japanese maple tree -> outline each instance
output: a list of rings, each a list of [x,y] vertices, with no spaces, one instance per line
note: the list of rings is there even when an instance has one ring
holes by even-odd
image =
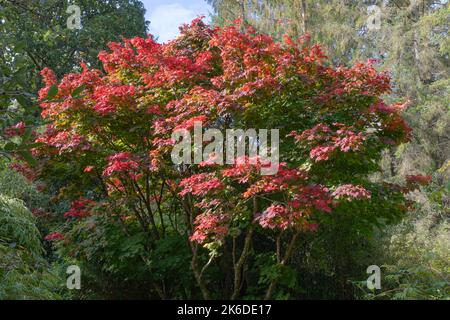
[[[110,50],[99,54],[104,71],[92,69],[84,63],[82,73],[65,75],[59,82],[50,68],[42,71],[46,86],[40,93],[42,116],[49,123],[36,139],[46,147],[35,148],[34,153],[40,160],[41,173],[52,163],[75,163],[80,175],[90,177],[98,183],[97,203],[83,198],[76,199],[66,217],[75,222],[92,214],[113,214],[138,223],[152,242],[176,232],[184,235],[192,251],[191,269],[205,299],[214,297],[205,278],[209,266],[227,250],[232,258],[228,266],[233,272],[231,298],[242,297],[245,266],[252,253],[256,234],[266,235],[273,245],[272,249],[278,265],[287,265],[302,234],[315,232],[335,215],[351,214],[362,224],[376,224],[381,219],[389,220],[401,215],[406,209],[401,187],[372,182],[368,175],[378,171],[381,152],[409,140],[410,129],[401,115],[403,104],[386,105],[380,97],[391,90],[389,73],[376,71],[373,61],[357,64],[350,68],[329,66],[319,45],[311,45],[307,35],[297,39],[285,38],[282,44],[251,29],[241,32],[239,27],[211,28],[198,19],[183,27],[177,39],[164,44],[157,43],[151,38],[133,38],[109,45]],[[275,175],[260,175],[264,159],[240,158],[232,165],[219,165],[206,161],[199,165],[173,165],[170,153],[176,142],[171,137],[175,129],[192,130],[195,121],[201,121],[205,129],[251,128],[280,130],[280,166]],[[277,279],[272,279],[268,285],[265,297],[270,299],[277,285]],[[174,223],[174,216],[182,217],[182,223]],[[207,263],[200,257],[208,255]],[[96,204],[104,209],[95,211]]]

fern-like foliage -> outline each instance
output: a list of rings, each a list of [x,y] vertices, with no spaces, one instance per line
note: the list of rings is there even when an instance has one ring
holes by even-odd
[[[18,199],[10,198],[4,195],[0,195],[0,300],[7,299],[56,299],[60,298],[58,293],[60,285],[64,283],[58,276],[56,272],[49,270],[48,264],[43,258],[44,251],[42,246],[40,233],[36,226],[36,219],[32,214],[25,206],[23,201]]]
[[[40,256],[43,252],[41,241],[41,236],[36,226],[36,222],[34,217],[21,200],[10,198],[0,194],[0,242],[14,248],[16,247],[27,251],[34,256]]]

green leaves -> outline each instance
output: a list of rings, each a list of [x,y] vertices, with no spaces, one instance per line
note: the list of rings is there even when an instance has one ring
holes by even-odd
[[[18,145],[12,142],[9,142],[4,145],[3,150],[7,152],[11,152],[17,149]]]
[[[84,85],[82,85],[78,87],[72,92],[71,96],[74,98],[78,97],[84,90],[86,87],[86,85],[82,84]]]
[[[47,95],[47,99],[50,100],[54,98],[58,93],[58,87],[56,85],[52,85],[49,90]]]
[[[23,157],[28,164],[33,167],[36,166],[37,162],[36,159],[34,159],[30,152],[28,150],[26,151],[18,151],[17,153],[22,157]]]
[[[26,98],[22,95],[18,95],[20,96],[16,96],[16,99],[19,104],[25,108],[29,107],[31,105],[31,101],[28,101],[30,100]]]
[[[32,155],[30,151],[31,149],[38,148],[46,144],[43,143],[29,143],[28,141],[31,135],[31,130],[27,130],[24,136],[21,140],[21,144],[13,141],[10,141],[5,144],[2,149],[5,154],[11,154],[15,153],[22,157],[30,166],[36,166],[37,162]]]
[[[15,243],[19,246],[21,246],[29,250],[35,254],[40,254],[43,250],[40,242],[41,237],[39,232],[35,225],[35,219],[31,212],[24,206],[23,202],[17,199],[11,199],[0,194],[0,238],[5,239],[9,243]]]
[[[12,198],[0,194],[0,300],[5,299],[57,299],[61,297],[57,294],[58,288],[64,282],[57,274],[53,274],[48,265],[42,256],[44,251],[41,240],[41,235],[36,225],[36,220],[32,213],[26,208],[22,200]]]

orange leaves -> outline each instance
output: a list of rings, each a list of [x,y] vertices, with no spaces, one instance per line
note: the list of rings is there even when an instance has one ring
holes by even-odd
[[[131,85],[102,85],[96,87],[92,97],[96,101],[96,105],[92,108],[101,115],[107,115],[116,111],[119,107],[124,106],[128,108],[132,108],[135,103],[136,88]]]
[[[49,87],[57,83],[57,79],[55,74],[50,68],[46,67],[39,73],[42,75],[43,79],[44,82],[47,87]]]

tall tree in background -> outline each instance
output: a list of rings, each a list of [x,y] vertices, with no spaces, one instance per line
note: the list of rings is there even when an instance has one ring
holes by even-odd
[[[145,36],[148,26],[144,16],[145,10],[142,3],[136,0],[123,0],[101,1],[84,0],[74,1],[48,0],[0,0],[0,133],[4,128],[21,120],[27,125],[33,125],[40,109],[35,104],[36,92],[42,85],[39,73],[44,67],[50,67],[60,76],[68,72],[79,69],[81,61],[90,65],[98,68],[97,56],[98,52],[106,48],[109,41],[120,41],[123,37]],[[68,21],[73,13],[67,10],[70,5],[77,5],[80,9],[81,29],[68,29]],[[15,145],[9,144],[6,151]],[[3,139],[0,135],[0,147]]]
[[[366,22],[367,18],[366,9],[370,2],[364,1],[294,0],[283,1],[275,0],[240,0],[230,1],[210,0],[211,5],[215,8],[217,15],[214,22],[218,24],[228,24],[237,18],[242,19],[246,24],[254,27],[260,31],[268,33],[280,39],[285,34],[295,38],[308,32],[311,36],[312,43],[321,43],[326,47],[328,54],[335,64],[349,64],[353,58],[358,59],[358,54],[355,50],[364,40],[363,35],[367,33]]]
[[[331,61],[336,65],[348,65],[355,62],[372,58],[379,59],[379,68],[391,70],[395,86],[389,98],[393,100],[406,97],[412,102],[407,116],[416,128],[414,140],[405,149],[400,159],[391,153],[389,171],[391,175],[403,174],[412,169],[423,171],[440,169],[447,163],[450,152],[449,145],[449,79],[450,75],[449,46],[449,21],[450,11],[448,1],[414,0],[361,1],[349,0],[237,0],[231,1],[209,0],[217,12],[214,22],[220,25],[229,23],[235,19],[241,19],[248,25],[279,38],[284,34],[297,37],[306,32],[310,35],[312,43],[321,43],[326,49]],[[379,28],[370,26],[372,22],[379,23]]]

